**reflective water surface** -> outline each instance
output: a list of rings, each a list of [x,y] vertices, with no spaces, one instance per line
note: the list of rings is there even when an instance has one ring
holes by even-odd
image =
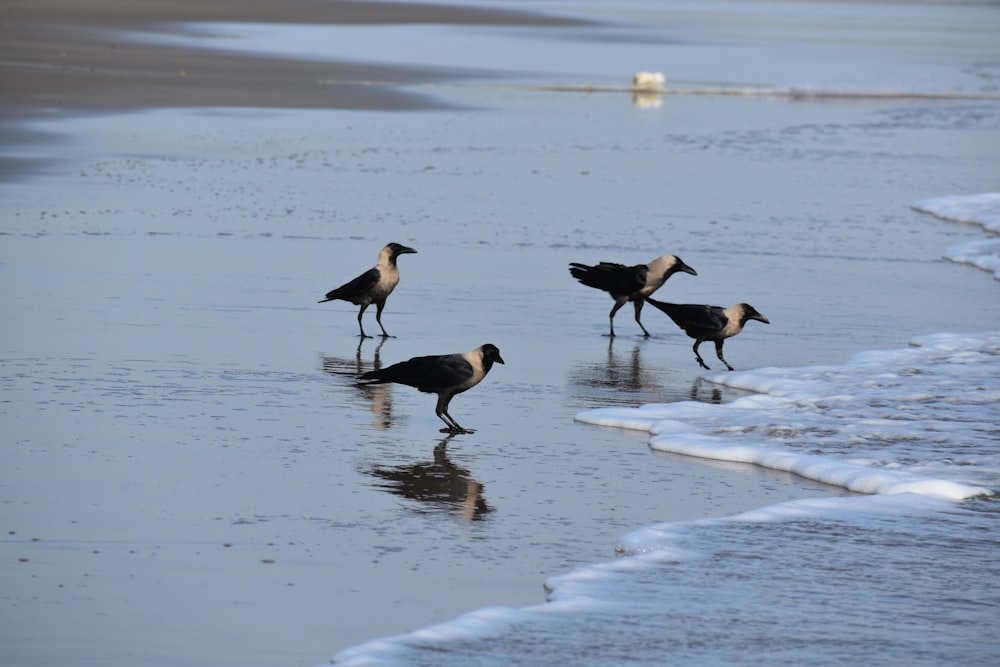
[[[746,465],[707,462],[651,452],[643,435],[579,425],[572,417],[585,408],[690,400],[719,405],[743,394],[704,383],[687,339],[660,313],[646,312],[647,341],[628,322],[614,341],[605,336],[610,300],[569,277],[569,261],[641,263],[663,252],[678,252],[700,275],[665,285],[659,298],[722,305],[748,300],[767,313],[772,325],[744,331],[725,348],[737,369],[839,363],[860,350],[902,347],[916,333],[1000,328],[993,277],[941,259],[946,246],[985,233],[913,212],[911,202],[952,191],[983,192],[995,187],[998,117],[992,100],[856,99],[666,96],[656,104],[634,104],[630,93],[560,92],[548,84],[628,81],[637,68],[665,69],[669,83],[896,88],[989,90],[995,80],[994,47],[969,27],[993,25],[991,8],[919,3],[739,3],[754,21],[730,20],[731,4],[639,3],[571,9],[642,26],[579,29],[567,35],[415,26],[396,30],[416,43],[480,38],[508,49],[475,53],[508,76],[428,91],[452,104],[445,110],[411,113],[239,110],[170,110],[36,122],[29,127],[66,138],[54,148],[18,146],[50,167],[38,178],[0,184],[0,306],[0,411],[5,437],[0,462],[0,662],[93,665],[314,665],[350,645],[431,625],[484,606],[529,606],[545,600],[545,578],[613,559],[622,534],[661,522],[732,514],[794,498],[840,496],[838,489]],[[686,590],[692,606],[733,586],[779,588],[785,558],[792,558],[800,530],[830,530],[831,549],[842,540],[871,544],[872,560],[829,564],[841,581],[880,594],[887,532],[862,524],[837,527],[775,524],[693,528],[696,547],[741,554],[703,572],[705,590]],[[506,363],[452,403],[453,414],[478,431],[442,441],[433,397],[405,387],[357,387],[357,373],[419,355],[466,351],[487,341],[500,345]],[[417,246],[384,313],[395,338],[358,341],[355,306],[315,303],[326,290],[368,268],[388,240]],[[741,657],[753,656],[784,618],[762,623],[736,610],[677,642],[724,644]],[[969,567],[985,567],[988,540],[964,507],[941,520],[970,521]],[[913,623],[871,631],[871,641],[901,642],[921,628]],[[538,629],[539,656],[581,640]],[[512,74],[498,54],[511,52],[540,64]],[[932,540],[919,559],[954,559],[952,547]],[[648,577],[664,577],[693,563],[651,566]],[[853,601],[835,581],[823,595]],[[800,636],[820,642],[821,623]]]

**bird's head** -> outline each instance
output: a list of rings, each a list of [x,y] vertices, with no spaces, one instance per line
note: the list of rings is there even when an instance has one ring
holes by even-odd
[[[664,276],[664,280],[677,272],[683,272],[697,276],[697,272],[678,257],[674,255],[664,255],[654,260],[647,265],[650,271]]]
[[[489,365],[495,362],[504,365],[505,363],[501,356],[498,347],[492,344],[488,343],[481,346],[481,352],[484,363]]]
[[[680,258],[675,256],[676,263],[675,266],[676,271],[684,272],[694,276],[698,275],[696,271],[691,267],[683,262]]]
[[[387,244],[386,248],[389,252],[390,256],[394,259],[402,254],[418,253],[415,249],[403,245],[398,243],[394,242]]]
[[[756,320],[769,325],[769,320],[752,306],[745,303],[740,304],[743,311],[743,315],[742,319],[744,323],[750,320]]]

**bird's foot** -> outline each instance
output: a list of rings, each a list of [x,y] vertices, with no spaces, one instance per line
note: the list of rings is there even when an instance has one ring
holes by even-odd
[[[711,370],[711,368],[707,366],[707,364],[700,358],[696,359],[700,366],[701,367],[706,370]]]

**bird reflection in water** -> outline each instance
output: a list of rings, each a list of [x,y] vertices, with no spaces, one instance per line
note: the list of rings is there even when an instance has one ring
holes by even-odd
[[[643,357],[650,340],[642,338],[625,351],[621,351],[621,339],[611,338],[608,345],[606,359],[577,365],[570,373],[569,383],[582,403],[596,407],[646,404],[690,400],[708,403],[722,403],[725,395],[719,386],[696,378],[688,388],[686,379],[690,374],[686,371],[678,371],[646,362]],[[671,382],[671,378],[680,379],[680,375],[685,378],[682,382]]]
[[[375,466],[366,472],[379,480],[376,486],[402,497],[424,503],[416,511],[441,511],[455,515],[467,522],[482,520],[494,509],[488,505],[483,495],[483,485],[472,478],[469,471],[453,463],[447,455],[447,443],[452,436],[443,440],[435,447],[432,461],[387,467]]]
[[[723,392],[719,385],[698,379],[696,379],[692,384],[690,391],[690,400],[699,402],[708,403],[719,404],[723,402]]]
[[[570,374],[570,384],[580,389],[587,403],[600,406],[643,403],[658,400],[662,386],[656,379],[656,372],[645,367],[642,360],[642,353],[646,340],[639,341],[626,353],[619,353],[615,348],[616,338],[610,338],[608,346],[606,359],[578,365]]]
[[[372,339],[361,338],[354,358],[348,358],[328,356],[322,356],[322,371],[335,377],[349,377],[352,382],[362,373],[374,369],[380,369],[382,365],[380,351],[387,338],[378,339],[373,355],[373,362],[369,364],[363,360],[362,353],[365,342]],[[374,416],[372,423],[374,427],[381,430],[387,429],[393,425],[392,398],[392,392],[391,385],[379,385],[361,386],[355,385],[358,389],[368,400],[371,412]]]

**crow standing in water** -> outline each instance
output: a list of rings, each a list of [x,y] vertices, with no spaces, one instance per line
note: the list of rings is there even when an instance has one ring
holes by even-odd
[[[439,395],[434,413],[447,424],[441,432],[458,433],[473,433],[473,430],[464,429],[448,414],[448,405],[454,396],[473,387],[486,377],[494,363],[505,364],[496,345],[487,343],[469,352],[445,355],[421,356],[394,364],[386,368],[367,372],[359,377],[364,384],[399,383],[414,387],[420,391]]]
[[[703,369],[710,370],[698,352],[698,348],[701,343],[709,340],[714,341],[718,357],[731,372],[734,368],[726,361],[723,355],[724,340],[741,332],[747,321],[754,320],[769,324],[768,319],[747,303],[740,303],[727,308],[705,305],[664,303],[650,298],[649,303],[665,313],[690,337],[696,339],[693,348],[697,361]]]
[[[602,262],[592,267],[578,263],[570,263],[570,274],[584,285],[608,292],[615,301],[609,315],[610,323],[610,336],[615,337],[613,322],[616,312],[629,301],[634,302],[635,318],[646,338],[651,336],[640,321],[640,314],[646,298],[661,287],[673,273],[682,272],[697,275],[696,271],[674,255],[664,255],[645,265],[626,266],[618,263]]]
[[[375,266],[359,276],[339,287],[327,293],[319,303],[335,300],[345,300],[361,307],[357,317],[362,339],[368,337],[363,330],[362,316],[368,306],[374,303],[377,309],[376,319],[382,331],[383,338],[389,336],[381,322],[381,315],[387,298],[399,282],[399,274],[397,266],[398,255],[418,252],[413,249],[397,243],[390,243],[381,250]]]

